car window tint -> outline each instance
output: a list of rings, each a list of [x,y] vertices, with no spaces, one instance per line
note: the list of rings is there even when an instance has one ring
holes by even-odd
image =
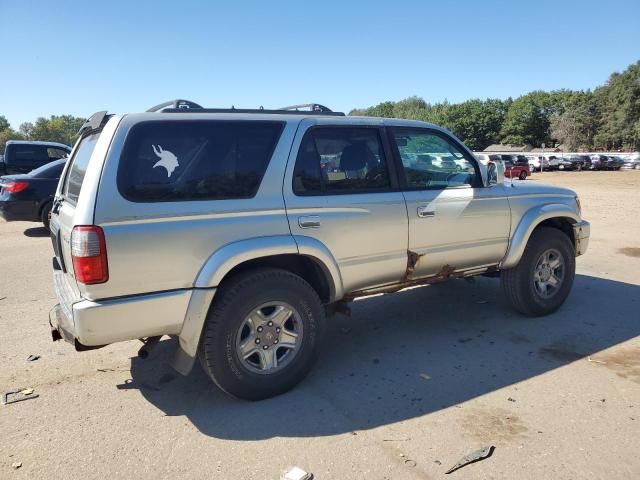
[[[390,189],[390,179],[386,160],[378,129],[362,127],[313,127],[306,133],[299,150],[294,171],[293,186],[294,193],[301,195],[359,193],[382,191]]]
[[[118,167],[118,187],[122,195],[131,201],[142,202],[208,200],[251,198],[256,194],[283,128],[283,122],[257,121],[152,121],[135,125],[129,133]]]
[[[393,128],[392,132],[397,146],[404,170],[407,187],[415,189],[425,189],[470,186],[475,184],[476,172],[474,163],[451,141],[442,135],[429,130],[419,129]]]
[[[76,149],[73,156],[69,170],[65,177],[65,183],[63,192],[64,198],[72,203],[76,203],[79,196],[82,185],[86,172],[89,161],[99,137],[99,133],[85,136]]]

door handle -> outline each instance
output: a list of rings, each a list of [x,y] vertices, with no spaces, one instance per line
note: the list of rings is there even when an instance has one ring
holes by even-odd
[[[320,217],[315,215],[313,216],[304,216],[298,217],[298,225],[302,228],[318,228],[321,226]]]
[[[427,217],[434,217],[435,215],[435,208],[431,206],[427,205],[422,205],[417,207],[417,213],[418,217],[424,218]]]

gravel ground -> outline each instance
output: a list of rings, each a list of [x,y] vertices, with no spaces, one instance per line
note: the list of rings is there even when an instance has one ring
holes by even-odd
[[[198,368],[183,378],[167,365],[177,344],[173,338],[163,341],[147,360],[136,359],[139,342],[128,342],[78,354],[68,344],[51,342],[47,325],[48,311],[55,303],[50,274],[51,244],[44,230],[31,223],[0,223],[0,362],[0,390],[32,386],[40,398],[0,407],[0,478],[63,479],[203,478],[238,479],[278,479],[284,469],[296,465],[315,474],[315,479],[438,479],[464,455],[488,444],[496,447],[492,457],[455,472],[451,477],[470,479],[503,478],[535,479],[640,478],[640,214],[640,171],[537,173],[529,180],[573,187],[581,197],[585,217],[593,224],[588,254],[578,259],[578,273],[572,293],[560,312],[544,318],[528,319],[513,313],[505,304],[495,279],[462,280],[354,302],[352,317],[335,316],[327,338],[327,348],[311,375],[291,393],[259,403],[235,401],[218,392]],[[38,361],[26,362],[28,355],[40,355]]]

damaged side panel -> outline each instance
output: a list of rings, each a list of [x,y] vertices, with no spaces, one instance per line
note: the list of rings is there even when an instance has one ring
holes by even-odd
[[[407,250],[407,266],[404,274],[402,278],[399,282],[370,289],[365,289],[351,292],[345,296],[346,302],[358,297],[383,293],[392,293],[411,286],[426,285],[437,283],[453,279],[468,277],[497,271],[497,265],[490,265],[468,270],[461,270],[457,271],[455,267],[448,264],[443,265],[436,274],[425,277],[413,277],[420,261],[426,254],[419,254],[411,250]]]

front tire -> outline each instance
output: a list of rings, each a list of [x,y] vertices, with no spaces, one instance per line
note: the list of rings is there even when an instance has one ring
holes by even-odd
[[[321,301],[316,292],[304,279],[285,270],[265,269],[242,273],[230,279],[220,287],[208,314],[199,351],[201,363],[205,371],[219,388],[231,395],[245,400],[261,400],[281,394],[293,388],[307,375],[319,353],[325,325],[325,312]]]
[[[522,180],[526,180],[527,176],[527,175],[526,171],[521,171],[521,173],[519,175],[519,179]]]
[[[534,231],[517,266],[501,272],[501,279],[504,295],[513,307],[522,314],[529,316],[540,316],[549,314],[555,311],[563,304],[571,290],[575,274],[575,250],[573,244],[566,234],[556,228],[542,227]]]

